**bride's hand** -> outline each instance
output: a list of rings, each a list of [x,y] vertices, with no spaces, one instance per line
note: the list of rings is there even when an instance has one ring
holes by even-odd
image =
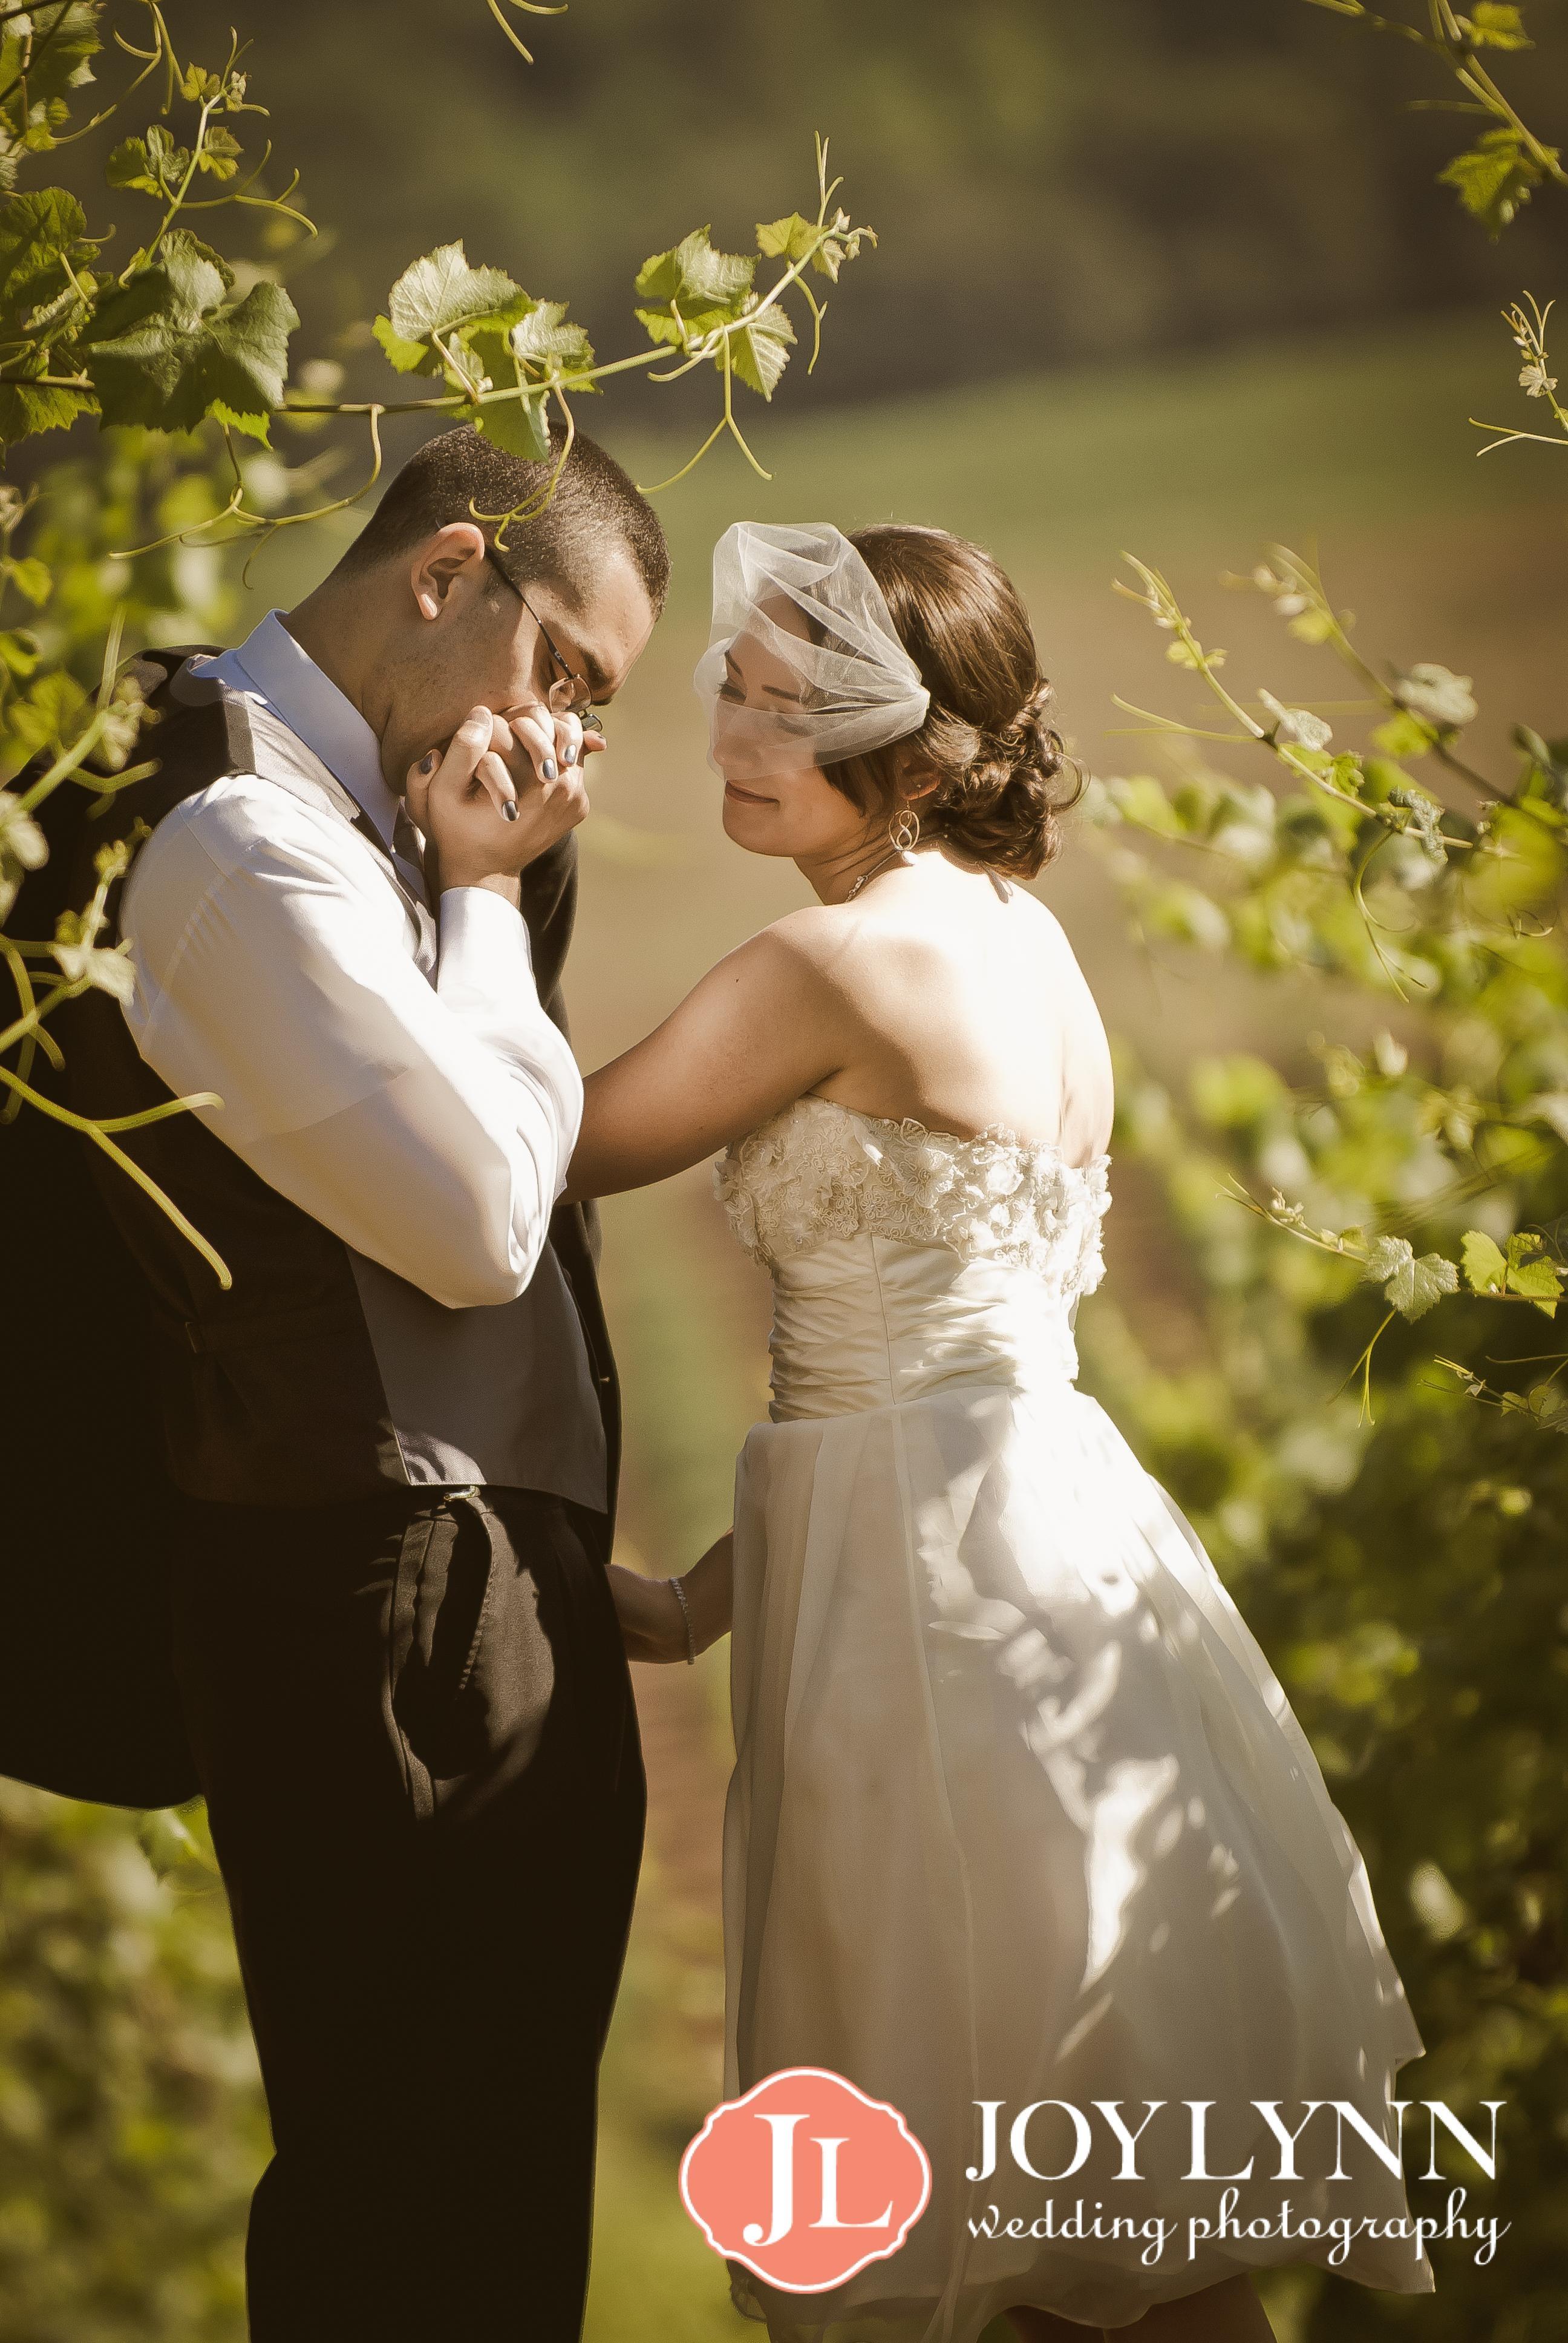
[[[654,1579],[622,1565],[609,1564],[608,1575],[628,1660],[661,1663],[686,1659],[687,1654],[686,1632],[678,1601],[667,1580]]]
[[[728,1631],[730,1624],[732,1532],[726,1532],[680,1580],[685,1607],[668,1579],[656,1579],[612,1564],[608,1574],[628,1658],[654,1663],[685,1661],[689,1655],[686,1619],[690,1621],[691,1648],[699,1653]]]

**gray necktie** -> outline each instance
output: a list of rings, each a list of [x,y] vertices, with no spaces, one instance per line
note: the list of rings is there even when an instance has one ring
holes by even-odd
[[[429,895],[424,868],[422,836],[408,813],[404,800],[398,799],[392,840],[392,858],[409,890],[428,908]]]

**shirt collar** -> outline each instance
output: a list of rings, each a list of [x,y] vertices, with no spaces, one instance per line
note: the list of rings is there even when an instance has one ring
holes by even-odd
[[[261,699],[327,767],[356,799],[390,851],[399,801],[387,783],[381,768],[378,740],[369,724],[283,625],[279,611],[269,611],[240,646],[216,659],[196,663],[199,670]]]

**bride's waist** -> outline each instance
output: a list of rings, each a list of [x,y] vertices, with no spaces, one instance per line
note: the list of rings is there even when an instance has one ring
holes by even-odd
[[[976,1385],[1025,1392],[1074,1379],[1078,1368],[1070,1303],[1030,1271],[988,1260],[964,1261],[946,1249],[858,1237],[833,1242],[779,1265],[775,1273],[775,1316],[770,1342],[774,1420],[853,1413],[927,1399]]]

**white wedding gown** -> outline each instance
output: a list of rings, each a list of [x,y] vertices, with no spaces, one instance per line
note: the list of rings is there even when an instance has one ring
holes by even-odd
[[[1251,2217],[1409,2223],[1404,2186],[1347,2126],[1339,2181],[1332,2108],[1303,2131],[1297,2182],[1278,2182],[1280,2144],[1249,2103],[1269,2099],[1293,2130],[1310,2100],[1350,2102],[1391,2142],[1396,2069],[1424,2049],[1377,1920],[1364,1865],[1283,1691],[1190,1526],[1093,1400],[1075,1390],[1074,1304],[1100,1282],[1109,1158],[1081,1169],[1004,1134],[963,1140],[806,1097],[723,1155],[714,1176],[736,1235],[775,1280],[771,1420],[750,1432],[738,1464],[731,1682],[737,1755],[724,1827],[728,2098],[785,2066],[822,2065],[900,2110],[930,2157],[932,2197],[904,2246],[829,2295],[781,2293],[730,2263],[734,2300],[785,2343],[970,2343],[1009,2305],[1034,2304],[1090,2328],[1130,2326],[1152,2304],[1274,2262],[1327,2260],[1335,2239],[1249,2241]],[[1048,2186],[1010,2165],[1006,2131],[1023,2107],[1066,2100],[1091,2117],[1093,2154],[1072,2177]],[[990,2205],[1030,2224],[1051,2198],[1057,2221],[1171,2218],[1178,2235],[1152,2269],[1139,2241],[972,2235]],[[1261,2176],[1236,2187],[1241,2236],[1186,2255],[1188,2215],[1217,2216],[1222,2184],[1190,2181],[1191,2099],[1213,2101],[1206,2170]],[[1402,2293],[1432,2289],[1431,2264],[1412,2239],[1361,2234],[1337,2274]],[[1025,2137],[1038,2169],[1060,2173],[1073,2153],[1068,2116],[1047,2109]],[[1161,2100],[1126,2181],[1095,2100],[1117,2100],[1131,2130]],[[1000,2168],[971,2184],[985,2099],[1004,2101]]]

